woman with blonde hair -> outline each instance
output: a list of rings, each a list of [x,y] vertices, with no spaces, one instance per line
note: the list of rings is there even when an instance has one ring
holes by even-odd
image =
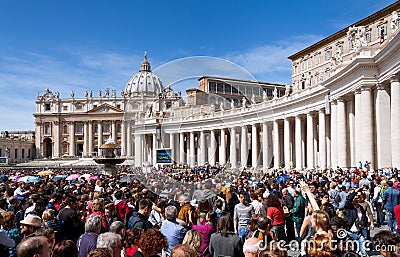
[[[86,219],[86,221],[89,217],[94,216],[100,216],[101,220],[102,227],[101,228],[101,233],[107,232],[108,230],[108,225],[107,220],[105,214],[105,210],[104,203],[102,199],[95,199],[92,204],[92,213],[87,216]]]
[[[57,219],[55,212],[53,209],[48,209],[43,212],[42,217],[43,226],[46,227],[51,228],[54,230],[55,234],[55,243],[57,243],[63,240],[64,238],[63,228],[62,223],[61,221]]]
[[[190,245],[191,246],[195,249],[197,253],[200,253],[200,248],[202,244],[202,237],[201,233],[196,230],[192,229],[187,232],[183,240],[182,244]]]

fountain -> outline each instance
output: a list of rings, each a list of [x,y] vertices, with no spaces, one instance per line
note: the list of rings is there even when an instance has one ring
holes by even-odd
[[[116,168],[115,164],[120,164],[124,162],[125,158],[116,157],[115,152],[115,150],[120,148],[120,146],[114,142],[114,141],[110,136],[107,141],[107,142],[100,146],[101,152],[101,156],[97,158],[94,158],[94,161],[99,164],[104,164],[104,170],[105,174],[113,176],[117,176]]]

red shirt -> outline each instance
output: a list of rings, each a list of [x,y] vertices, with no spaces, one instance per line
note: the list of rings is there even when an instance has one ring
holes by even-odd
[[[279,209],[275,207],[268,207],[267,210],[267,216],[271,218],[272,222],[272,226],[283,225],[284,225],[283,210],[281,207],[280,209]],[[282,210],[280,210],[281,208]]]
[[[394,208],[394,212],[397,223],[397,225],[398,227],[396,228],[400,230],[400,204],[396,205]]]

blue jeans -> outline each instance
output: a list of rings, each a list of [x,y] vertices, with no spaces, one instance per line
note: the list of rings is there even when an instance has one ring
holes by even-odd
[[[389,230],[393,232],[396,228],[397,230],[397,222],[393,212],[388,210],[386,210],[386,216],[388,224],[388,226]]]
[[[244,241],[245,243],[246,238],[249,233],[249,229],[246,227],[239,227],[238,230],[238,236],[240,239],[243,245]]]
[[[374,202],[374,205],[376,209],[377,215],[377,223],[379,226],[383,224],[384,220],[384,216],[382,212],[382,203],[380,202]]]
[[[358,250],[361,255],[361,256],[366,257],[366,252],[364,248],[364,244],[365,240],[363,236],[359,234],[348,231],[347,230],[347,235],[351,237],[353,241],[354,240],[357,241],[358,249]]]

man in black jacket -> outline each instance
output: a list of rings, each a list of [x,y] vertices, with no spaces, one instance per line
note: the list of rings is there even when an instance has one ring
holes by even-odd
[[[366,256],[366,252],[364,248],[365,243],[365,239],[362,234],[362,230],[368,226],[368,220],[365,209],[359,204],[360,196],[357,194],[362,192],[362,189],[357,189],[352,192],[347,198],[344,208],[345,219],[347,219],[349,226],[349,231],[347,231],[348,235],[354,240],[358,241],[360,247],[359,249],[360,253],[363,257]],[[361,216],[361,219],[358,217]]]

